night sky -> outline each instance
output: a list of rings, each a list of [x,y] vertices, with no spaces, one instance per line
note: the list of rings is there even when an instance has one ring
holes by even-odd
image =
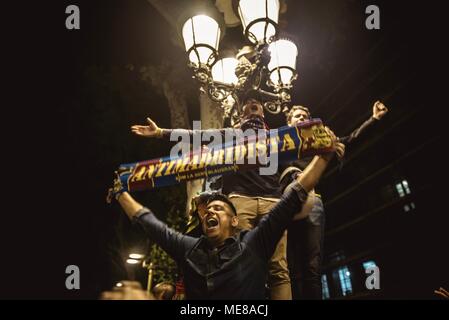
[[[118,207],[105,205],[104,198],[118,164],[168,155],[170,146],[158,140],[146,140],[132,135],[128,127],[143,122],[149,115],[162,127],[170,127],[169,108],[161,90],[141,79],[140,68],[169,62],[175,71],[178,83],[186,91],[190,120],[199,120],[198,86],[191,78],[183,48],[175,43],[175,34],[168,22],[145,0],[71,1],[64,0],[44,7],[40,4],[18,9],[24,23],[10,22],[13,60],[5,60],[14,89],[9,91],[12,103],[5,104],[19,121],[5,119],[12,127],[5,135],[9,152],[4,154],[8,176],[4,215],[7,232],[3,233],[2,298],[94,298],[123,274],[119,260],[112,258],[119,240],[131,243],[138,238]],[[287,13],[282,17],[288,24],[285,31],[298,38],[298,77],[293,92],[293,101],[309,107],[313,115],[320,118],[340,136],[348,134],[370,116],[373,102],[381,99],[391,109],[385,119],[347,150],[347,158],[341,171],[334,162],[320,185],[325,198],[326,214],[326,254],[343,249],[348,253],[379,251],[389,270],[385,278],[385,298],[432,298],[432,290],[447,284],[447,227],[436,182],[443,159],[434,155],[441,151],[442,139],[438,126],[443,104],[429,105],[436,73],[441,72],[430,64],[438,61],[438,52],[430,47],[444,34],[431,25],[436,8],[410,1],[289,0]],[[405,179],[410,183],[416,211],[403,213],[404,202],[395,201],[394,184]],[[183,196],[183,186],[167,190],[157,190],[139,197],[156,212],[162,212],[167,205],[161,199],[174,190]],[[81,270],[81,290],[74,292],[65,291],[65,266],[77,264]],[[65,30],[65,7],[70,4],[78,5],[81,12],[81,30]],[[365,29],[365,7],[374,3],[381,8],[381,30]],[[221,47],[237,48],[244,44],[240,26],[226,31]],[[270,127],[283,126],[284,117],[269,115]]]

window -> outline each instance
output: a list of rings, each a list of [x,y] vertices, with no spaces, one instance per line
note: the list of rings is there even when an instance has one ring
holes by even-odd
[[[405,195],[405,194],[402,184],[398,183],[400,184],[396,184],[396,189],[400,197],[404,197]]]
[[[322,298],[323,300],[330,299],[330,295],[329,288],[328,284],[327,277],[324,273],[321,278],[322,286]]]
[[[409,204],[404,205],[404,211],[407,212],[408,212],[415,209],[416,206],[415,206],[414,202],[412,202]]]
[[[352,293],[351,274],[347,266],[338,269],[338,273],[340,281],[340,284],[343,296],[345,296]]]
[[[402,182],[402,186],[403,186],[406,193],[406,194],[410,194],[411,192],[409,187],[408,182],[407,180],[403,180]]]
[[[363,263],[363,267],[365,271],[369,268],[376,267],[376,263],[373,261],[367,261]]]
[[[406,194],[410,194],[411,192],[408,181],[407,180],[403,180],[401,183],[397,183],[396,185],[396,189],[398,193],[401,198],[405,196]]]

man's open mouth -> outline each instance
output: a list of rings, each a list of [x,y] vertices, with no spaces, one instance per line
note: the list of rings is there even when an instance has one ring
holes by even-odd
[[[215,218],[211,217],[207,219],[206,224],[207,228],[209,229],[214,228],[218,226],[218,220]]]

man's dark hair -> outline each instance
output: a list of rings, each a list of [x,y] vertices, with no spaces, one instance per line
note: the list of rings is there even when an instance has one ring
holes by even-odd
[[[290,110],[287,116],[287,123],[289,123],[291,121],[293,114],[295,111],[300,110],[305,111],[307,114],[309,119],[311,118],[311,114],[309,109],[306,107],[299,105],[294,105]]]
[[[203,233],[198,214],[198,210],[197,206],[201,204],[207,204],[212,201],[217,200],[222,201],[228,204],[231,208],[234,214],[237,215],[237,211],[231,201],[224,195],[218,191],[205,191],[197,195],[195,203],[192,203],[193,206],[191,212],[189,213],[191,216],[183,233],[190,236],[195,237],[200,237]]]
[[[236,214],[237,216],[237,211],[233,204],[226,195],[225,195],[221,193],[215,193],[209,197],[207,203],[208,204],[212,202],[217,200],[220,201],[227,203],[231,208],[235,216]]]

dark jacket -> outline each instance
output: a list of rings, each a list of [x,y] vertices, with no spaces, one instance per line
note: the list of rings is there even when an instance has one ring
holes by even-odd
[[[295,214],[300,211],[307,195],[296,183],[295,188],[289,190],[255,228],[249,231],[243,231],[226,240],[224,245],[220,248],[211,248],[205,237],[196,238],[184,235],[175,231],[162,222],[147,208],[142,209],[135,218],[135,222],[140,225],[151,239],[176,260],[183,273],[187,299],[264,299],[266,277],[268,270],[268,262],[272,255],[278,242]]]

